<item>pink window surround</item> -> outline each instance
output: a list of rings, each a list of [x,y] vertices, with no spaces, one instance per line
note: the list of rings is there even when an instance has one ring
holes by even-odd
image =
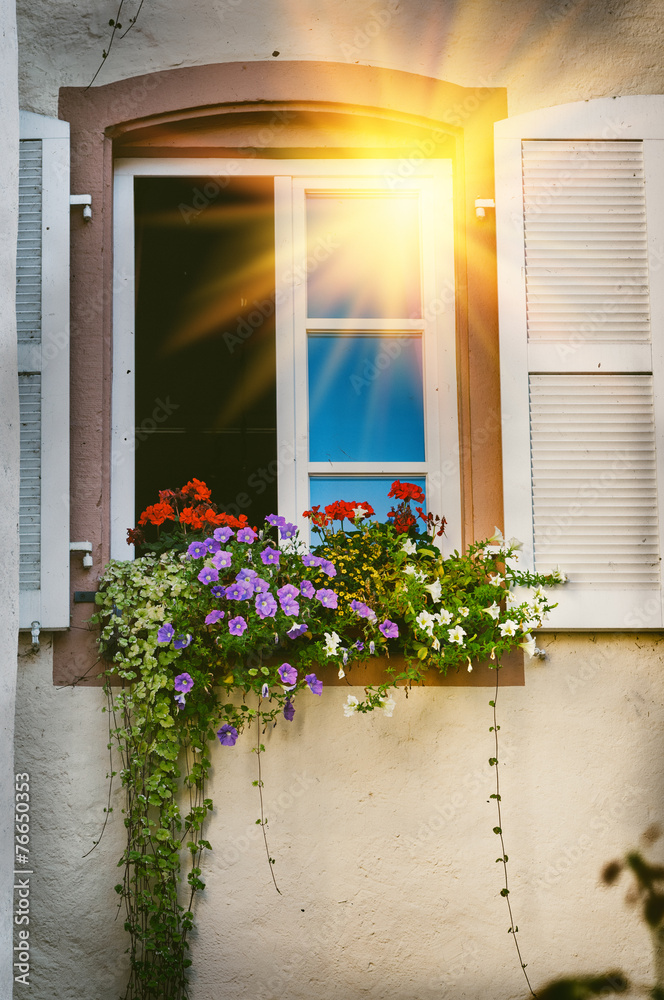
[[[71,125],[71,191],[92,194],[93,220],[88,224],[72,212],[71,263],[71,537],[87,537],[93,541],[94,569],[85,571],[76,560],[71,565],[72,629],[54,636],[54,684],[69,684],[84,676],[87,683],[94,683],[96,652],[94,637],[86,624],[93,606],[73,603],[73,592],[95,590],[101,570],[109,558],[110,486],[111,327],[114,265],[112,257],[112,169],[115,156],[390,156],[407,173],[409,157],[444,156],[453,160],[455,192],[456,301],[459,408],[463,525],[465,540],[491,535],[495,524],[502,524],[502,500],[495,237],[493,212],[478,220],[474,200],[493,197],[493,123],[508,114],[504,89],[462,87],[422,76],[374,67],[313,62],[245,62],[183,68],[137,77],[94,88],[61,88],[59,116]],[[438,684],[494,684],[494,673],[486,668],[434,681]],[[522,656],[501,674],[502,683],[523,684]]]

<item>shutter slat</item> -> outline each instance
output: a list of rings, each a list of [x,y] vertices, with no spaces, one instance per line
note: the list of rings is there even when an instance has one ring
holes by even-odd
[[[645,190],[642,148],[641,142],[590,142],[528,141],[522,142],[525,231],[526,289],[528,338],[536,342],[565,341],[581,333],[586,341],[647,342],[650,338]]]
[[[598,584],[605,588],[658,586],[660,578],[655,443],[652,375],[579,375],[530,375],[531,447],[535,560],[537,571],[547,572],[562,565],[572,584]]]
[[[28,357],[21,345],[30,344],[39,351],[41,343],[42,233],[42,140],[23,140],[20,144],[16,306],[19,358]],[[19,370],[20,440],[20,483],[19,535],[20,539],[19,584],[21,590],[39,590],[41,586],[41,439],[42,385],[41,372]]]

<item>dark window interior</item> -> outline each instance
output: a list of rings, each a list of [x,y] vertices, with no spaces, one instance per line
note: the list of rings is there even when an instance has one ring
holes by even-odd
[[[277,510],[277,474],[274,285],[274,199],[273,178],[136,178],[136,516],[148,505],[157,501],[159,489],[178,487],[195,477],[207,483],[219,508],[235,514],[245,513],[251,524],[257,524],[269,513]]]

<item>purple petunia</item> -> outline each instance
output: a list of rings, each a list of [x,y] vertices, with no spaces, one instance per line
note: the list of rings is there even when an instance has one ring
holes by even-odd
[[[212,538],[205,538],[205,545],[209,553],[213,555],[217,553],[220,549],[220,543],[218,539]]]
[[[359,640],[357,641],[356,641],[354,645],[357,650],[361,652],[364,648],[364,642]]]
[[[207,585],[218,581],[219,577],[219,571],[215,568],[205,566],[198,575],[198,578],[200,582]]]
[[[250,527],[246,527],[241,529],[237,532],[237,540],[242,543],[251,544],[256,540],[257,534]]]
[[[194,682],[189,673],[183,672],[175,677],[174,682],[174,687],[176,691],[186,694],[193,688]]]
[[[279,532],[281,540],[287,540],[293,538],[296,534],[298,529],[295,524],[288,522],[287,523],[284,518],[284,523],[279,525]]]
[[[220,585],[215,585],[210,588],[210,594],[216,598],[220,598],[225,596],[225,587]]]
[[[171,623],[166,623],[158,629],[157,638],[157,642],[160,644],[169,644],[174,635],[174,629]]]
[[[188,546],[187,553],[190,557],[198,559],[206,556],[208,552],[205,542],[195,541]]]
[[[278,669],[278,673],[284,685],[292,686],[296,684],[297,680],[297,669],[287,663],[283,663]]]
[[[233,746],[236,744],[238,737],[238,730],[234,727],[228,724],[223,724],[217,732],[217,737],[219,738],[221,745],[228,746]]]
[[[228,622],[229,630],[231,634],[241,636],[247,628],[247,623],[242,616],[237,616]]]
[[[174,699],[178,705],[178,710],[184,709],[185,705],[185,696],[183,693],[179,693],[175,692]]]
[[[397,624],[387,619],[379,626],[379,629],[385,638],[397,638],[399,635],[399,630]]]
[[[285,584],[277,590],[277,596],[280,601],[287,599],[294,599],[300,596],[298,588],[290,584]]]
[[[294,717],[295,711],[294,707],[289,698],[285,703],[283,711],[284,718],[288,721],[292,721]]]
[[[272,565],[279,566],[280,558],[280,551],[269,546],[260,552],[260,557],[264,565]]]
[[[273,596],[268,592],[266,593],[262,593],[256,596],[255,603],[256,610],[259,616],[263,619],[275,616],[277,608],[277,604]]]
[[[308,624],[302,624],[294,623],[291,627],[286,634],[289,638],[294,639],[304,634],[308,631]]]
[[[262,686],[261,693],[261,697],[264,698],[268,698],[270,693],[269,684],[265,683]]]
[[[281,608],[284,614],[291,617],[295,617],[299,615],[300,609],[299,603],[292,598],[287,596],[280,601]]]
[[[226,550],[221,550],[221,549],[215,553],[212,558],[212,562],[217,569],[221,569],[230,568],[232,561],[232,554]]]
[[[253,582],[257,577],[257,572],[254,570],[246,567],[242,567],[239,571],[235,577],[236,581],[249,581]]]
[[[374,622],[376,618],[375,612],[362,602],[353,599],[350,606],[352,611],[353,611],[361,617],[366,618]]]
[[[225,614],[224,610],[213,610],[208,613],[205,619],[205,624],[215,624],[219,621],[224,618]]]
[[[256,576],[252,581],[253,586],[255,594],[264,593],[269,589],[269,585],[268,581],[260,577]]]
[[[302,562],[305,567],[317,567],[321,565],[322,559],[309,553],[302,556]]]
[[[272,526],[282,526],[285,522],[285,517],[278,515],[274,514],[270,514],[266,516],[265,521]]]
[[[320,589],[315,592],[316,599],[326,608],[336,609],[338,605],[338,595],[333,591],[329,589]]]
[[[232,537],[234,533],[230,527],[226,526],[216,528],[213,534],[214,538],[220,542],[225,544]]]
[[[231,600],[246,600],[253,596],[253,587],[249,581],[239,580],[227,587],[225,591],[225,596]]]
[[[323,686],[323,682],[317,678],[315,674],[312,673],[305,676],[305,680],[311,691],[313,693],[316,695],[322,695]]]
[[[307,598],[313,598],[315,591],[313,584],[308,580],[303,580],[300,586],[300,590],[303,596]]]
[[[322,560],[320,564],[321,569],[327,576],[332,577],[336,576],[337,573],[336,568],[332,562],[328,560]]]
[[[174,640],[173,645],[176,650],[184,649],[190,645],[194,637],[190,634],[179,634]]]

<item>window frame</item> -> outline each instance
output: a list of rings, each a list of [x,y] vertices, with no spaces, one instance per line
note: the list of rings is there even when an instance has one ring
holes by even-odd
[[[451,160],[437,159],[420,161],[407,178],[394,180],[394,160],[361,160],[176,158],[165,159],[120,158],[115,163],[113,228],[114,254],[113,365],[111,447],[111,558],[127,558],[126,529],[134,520],[134,177],[165,176],[271,176],[275,177],[276,325],[277,355],[277,428],[280,512],[296,516],[305,533],[309,526],[300,514],[308,505],[308,472],[316,471],[308,460],[308,433],[304,433],[306,406],[306,354],[300,337],[307,336],[301,322],[304,283],[293,279],[301,252],[303,196],[308,186],[319,189],[357,189],[381,184],[386,192],[427,191],[428,211],[422,213],[424,242],[431,263],[422,296],[423,318],[408,325],[422,330],[425,358],[425,427],[427,463],[379,463],[363,466],[361,475],[427,475],[428,504],[432,510],[444,510],[451,527],[445,544],[453,549],[461,546],[461,503],[457,399],[456,316],[449,289],[454,293],[454,233]],[[446,212],[449,219],[448,238],[434,220]],[[295,476],[283,474],[295,461]],[[453,441],[444,455],[442,441]],[[454,463],[455,473],[450,475],[450,462]]]

